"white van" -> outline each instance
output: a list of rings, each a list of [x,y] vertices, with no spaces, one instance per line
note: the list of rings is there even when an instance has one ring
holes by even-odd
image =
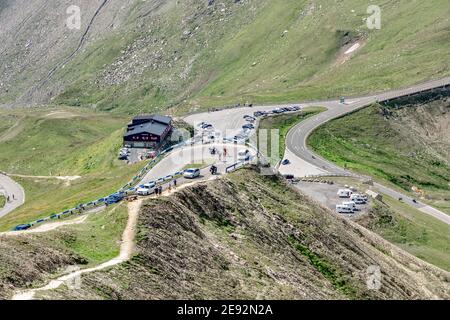
[[[343,205],[336,205],[336,209],[337,213],[348,214],[352,214],[353,212],[353,211],[350,207]]]
[[[345,206],[349,207],[352,211],[355,211],[357,209],[356,204],[354,201],[350,201],[346,202],[343,202],[342,205]]]
[[[337,193],[337,195],[341,198],[350,198],[352,194],[352,191],[348,189],[339,189]]]

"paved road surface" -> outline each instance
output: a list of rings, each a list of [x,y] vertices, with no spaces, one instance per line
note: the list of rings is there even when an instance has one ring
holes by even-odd
[[[323,106],[328,110],[301,122],[292,129],[291,129],[286,138],[286,146],[285,157],[291,161],[290,165],[280,167],[279,170],[282,174],[293,174],[297,176],[302,176],[322,174],[352,174],[344,169],[337,166],[327,161],[314,153],[307,148],[306,140],[313,130],[325,123],[331,120],[367,106],[376,101],[384,101],[413,94],[419,92],[450,85],[450,77],[432,81],[416,85],[406,89],[394,90],[382,93],[355,98],[350,98],[345,104],[341,104],[339,100],[316,101],[314,102],[302,103],[302,107],[315,106]],[[195,124],[205,121],[213,125],[215,129],[224,132],[226,137],[231,136],[238,132],[245,122],[243,116],[247,114],[251,114],[255,111],[267,111],[280,106],[280,104],[275,106],[259,106],[229,109],[208,113],[204,113],[192,115],[185,118],[188,123]],[[412,199],[392,189],[377,184],[376,186],[380,192],[395,198],[403,198],[405,202],[421,211],[434,217],[450,225],[450,216],[442,212],[422,203],[414,203]]]
[[[214,164],[217,166],[219,175],[225,173],[226,168],[238,162],[237,152],[245,150],[249,150],[252,156],[256,155],[256,151],[241,145],[216,143],[210,144],[189,146],[171,153],[156,164],[154,168],[141,180],[140,184],[147,183],[182,170],[186,166],[193,163],[199,163]],[[211,175],[209,171],[210,167],[209,165],[208,167],[201,170],[201,178],[209,178]],[[222,153],[222,155],[211,155],[210,150],[213,146]],[[186,182],[184,178],[181,178],[177,181],[180,185]],[[227,157],[223,155],[223,148],[226,148],[227,152]]]
[[[15,209],[23,204],[25,199],[25,194],[23,188],[17,183],[13,180],[7,176],[0,174],[0,193],[5,195],[5,197],[10,197],[10,202],[6,202],[6,205],[2,208],[0,208],[0,218],[8,214]]]

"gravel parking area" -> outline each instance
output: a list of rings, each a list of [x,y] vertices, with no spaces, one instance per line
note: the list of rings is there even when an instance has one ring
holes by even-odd
[[[299,181],[295,186],[303,192],[330,209],[334,211],[336,210],[336,205],[341,203],[345,201],[350,201],[350,199],[344,199],[338,197],[337,193],[339,189],[344,189],[346,186],[338,183],[332,184],[317,182],[313,182]],[[367,212],[369,208],[370,201],[369,199],[369,203],[365,205],[357,205],[358,211],[353,214],[342,214],[343,216],[350,217],[354,217],[362,214]],[[359,193],[363,193],[365,190],[358,190]]]

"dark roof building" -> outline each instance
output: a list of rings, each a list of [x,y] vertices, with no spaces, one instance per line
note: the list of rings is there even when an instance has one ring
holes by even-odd
[[[139,148],[151,148],[155,149],[159,147],[172,129],[172,120],[169,116],[153,115],[141,115],[134,118],[128,126],[127,131],[124,135],[124,145]]]
[[[127,127],[131,127],[145,123],[153,122],[157,122],[168,125],[171,125],[172,121],[172,118],[167,116],[155,115],[140,115],[136,117],[132,120],[132,122]]]

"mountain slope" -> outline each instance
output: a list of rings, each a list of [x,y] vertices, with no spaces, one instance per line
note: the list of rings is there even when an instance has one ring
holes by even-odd
[[[337,1],[311,0],[244,0],[186,1],[162,0],[140,1],[136,0],[54,1],[34,0],[25,7],[24,0],[8,0],[0,13],[4,27],[0,33],[0,41],[6,44],[0,55],[0,103],[11,104],[48,103],[53,96],[52,103],[94,107],[106,110],[117,109],[123,112],[164,109],[170,106],[177,106],[176,112],[184,112],[196,107],[250,101],[255,102],[284,101],[353,94],[396,87],[449,74],[450,48],[450,9],[445,0],[429,2],[400,0],[382,3],[382,30],[368,30],[365,21],[367,4],[354,0]],[[65,28],[65,11],[69,4],[79,4],[82,10],[82,28],[78,32]],[[345,54],[356,42],[361,46],[355,52]]]
[[[221,179],[188,187],[169,197],[148,201],[140,213],[136,255],[131,261],[104,272],[99,272],[83,275],[81,290],[68,290],[62,287],[54,291],[37,293],[37,298],[114,299],[344,299],[388,299],[448,298],[450,287],[448,273],[425,263],[393,246],[367,230],[320,207],[308,198],[287,186],[280,178],[263,176],[251,169],[244,169]],[[382,274],[382,281],[380,290],[368,290],[367,283],[371,266],[380,266]]]

